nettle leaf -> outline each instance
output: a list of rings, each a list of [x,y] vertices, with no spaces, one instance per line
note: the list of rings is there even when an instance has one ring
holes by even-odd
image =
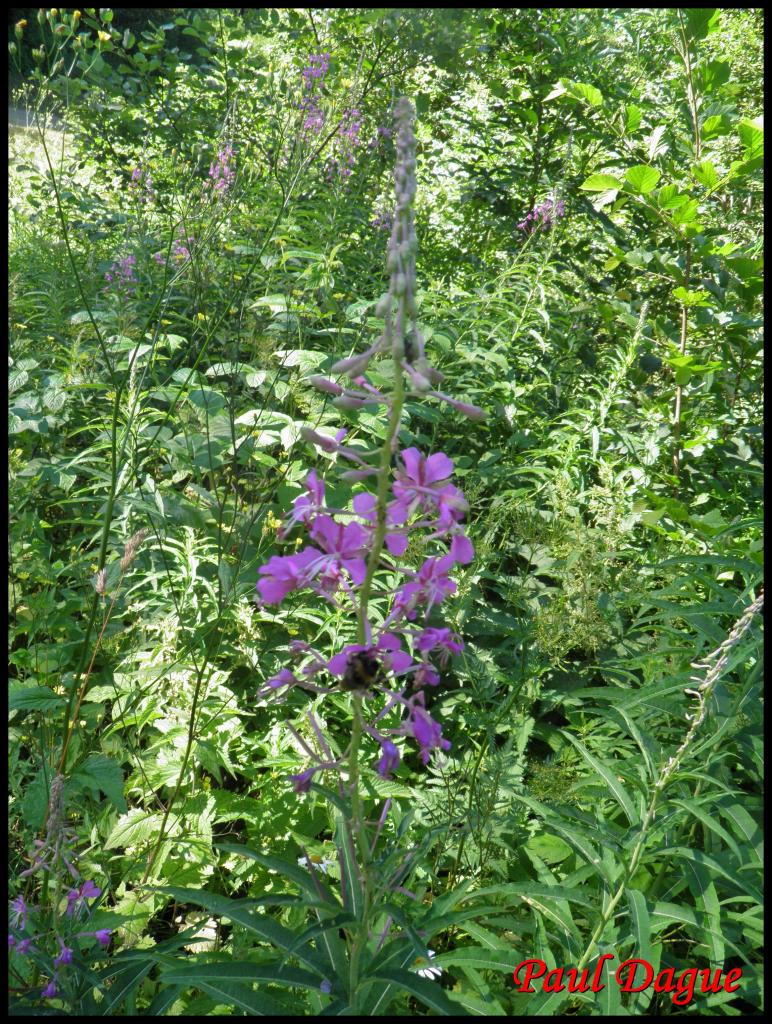
[[[590,176],[578,187],[583,190],[593,192],[603,192],[609,190],[618,190],[622,188],[622,182],[612,175],[608,174],[597,173]]]
[[[16,367],[9,373],[8,382],[9,395],[17,391],[25,385],[29,379],[29,375],[27,370]]]
[[[65,698],[56,694],[46,686],[34,686],[11,690],[8,705],[11,712],[21,710],[27,711],[34,710],[42,710],[52,715],[65,707]]]
[[[135,846],[157,836],[162,822],[162,815],[158,813],[149,813],[140,808],[132,808],[119,819],[104,844],[105,849],[112,849]]]
[[[127,807],[123,794],[124,777],[120,766],[115,760],[102,754],[95,753],[90,755],[85,761],[68,780],[68,787],[72,787],[73,794],[83,790],[89,791],[96,800],[100,792],[104,793],[119,812],[126,812]]]
[[[656,186],[660,178],[660,172],[656,169],[646,165],[637,165],[626,171],[625,177],[630,186],[635,193],[645,194],[652,191]]]

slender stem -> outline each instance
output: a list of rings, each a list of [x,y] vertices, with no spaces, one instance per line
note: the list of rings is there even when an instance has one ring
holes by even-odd
[[[676,388],[673,422],[673,471],[677,479],[680,473],[681,448],[680,444],[681,432],[683,387],[679,383]],[[686,350],[688,327],[688,309],[685,303],[681,306],[681,316],[679,350],[681,356],[685,355]],[[691,279],[691,257],[692,253],[691,242],[687,242],[686,255],[684,286],[688,291]]]

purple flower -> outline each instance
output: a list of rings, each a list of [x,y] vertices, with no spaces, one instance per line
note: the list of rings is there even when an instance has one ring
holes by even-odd
[[[413,661],[410,655],[402,651],[399,637],[392,633],[383,633],[375,646],[369,645],[352,644],[348,645],[340,652],[328,660],[326,668],[336,679],[345,677],[351,666],[352,661],[357,654],[364,654],[382,664],[385,669],[396,675],[404,674],[411,666]]]
[[[33,939],[29,938],[25,938],[18,941],[16,946],[16,950],[19,954],[23,955],[27,954],[32,944]]]
[[[278,689],[284,686],[291,686],[297,684],[297,679],[289,669],[284,668],[279,671],[279,673],[267,681],[267,685],[272,689]]]
[[[9,933],[8,936],[8,946],[9,950],[13,948],[16,944],[16,940],[14,936]]]
[[[94,935],[103,949],[107,949],[110,944],[112,931],[109,929],[100,929],[95,932]]]
[[[440,602],[447,596],[456,592],[457,587],[454,581],[449,578],[448,573],[455,563],[455,559],[450,554],[440,558],[436,557],[427,558],[413,581],[407,583],[397,592],[395,603],[395,611],[411,618],[415,617],[415,606],[425,604],[430,608],[435,604]]]
[[[109,283],[115,284],[118,293],[129,294],[134,293],[137,280],[134,269],[136,262],[136,256],[130,255],[113,263],[109,271],[105,273],[105,280]]]
[[[531,234],[538,227],[549,228],[554,220],[565,215],[565,202],[561,200],[554,204],[550,199],[545,202],[537,206],[525,216],[523,220],[517,224],[519,229],[527,234]]]
[[[387,739],[383,739],[381,743],[382,754],[377,767],[378,774],[384,778],[388,778],[392,772],[396,769],[400,761],[400,755],[398,750],[394,743]]]
[[[235,181],[235,171],[231,163],[233,156],[233,146],[229,143],[220,149],[215,160],[210,166],[209,176],[210,180],[209,184],[220,194],[225,194]]]
[[[307,586],[311,577],[310,568],[322,557],[322,553],[310,546],[291,556],[274,556],[257,571],[265,578],[258,580],[257,587],[262,602],[266,604],[279,604],[290,591]]]
[[[396,500],[389,506],[393,521],[398,524],[405,523],[418,509],[435,507],[439,513],[440,526],[445,528],[461,518],[468,507],[460,490],[447,481],[453,471],[453,462],[443,453],[435,453],[425,458],[416,448],[412,447],[401,451],[403,468],[396,471],[393,491]]]
[[[289,776],[293,783],[293,790],[297,793],[304,793],[309,791],[313,775],[316,770],[315,766],[301,773]]]
[[[325,501],[325,488],[324,481],[319,478],[315,470],[311,470],[306,479],[305,485],[309,496],[302,495],[295,499],[293,505],[293,511],[287,518],[278,535],[282,538],[286,537],[295,523],[300,522],[307,526],[311,525],[313,516],[317,515],[323,510]]]
[[[320,984],[320,991],[325,994],[330,994],[332,987],[331,982],[324,978]]]
[[[343,524],[336,523],[331,516],[324,514],[316,517],[310,531],[310,535],[326,553],[318,568],[321,573],[323,586],[326,580],[336,582],[341,567],[345,568],[356,585],[361,585],[366,576],[366,564],[363,555],[367,549],[369,537],[366,531],[357,523]]]
[[[60,948],[60,954],[53,960],[54,966],[60,966],[72,963],[73,957],[73,950],[66,945],[61,938],[57,937]]]
[[[423,652],[429,652],[440,649],[440,664],[447,665],[450,654],[457,654],[464,650],[464,644],[459,636],[446,627],[434,628],[429,627],[417,636],[414,642],[415,648]]]
[[[448,740],[443,739],[441,727],[429,714],[422,705],[422,699],[423,695],[419,692],[414,699],[411,709],[409,723],[404,727],[413,737],[419,746],[423,763],[427,765],[432,749],[449,750],[451,745]]]
[[[96,898],[101,895],[102,890],[94,884],[91,880],[87,880],[79,889],[70,889],[67,895],[67,901],[66,916],[72,916],[75,910],[78,906],[83,904],[86,899]]]
[[[12,926],[23,930],[26,926],[28,912],[28,908],[22,895],[18,894],[11,902],[12,913],[10,919]]]
[[[145,203],[155,198],[155,191],[152,184],[152,178],[149,172],[139,167],[135,167],[132,172],[129,186],[129,190],[140,202]]]
[[[51,999],[57,997],[56,976],[49,981],[47,986],[43,990],[41,994],[43,998]]]

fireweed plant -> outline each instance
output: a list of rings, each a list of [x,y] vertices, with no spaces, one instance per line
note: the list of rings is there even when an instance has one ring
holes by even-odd
[[[356,640],[328,656],[299,640],[290,645],[296,661],[269,680],[261,695],[276,693],[280,700],[295,686],[323,696],[340,687],[351,693],[351,725],[349,747],[337,757],[313,712],[308,717],[316,748],[289,727],[309,758],[308,768],[290,778],[297,793],[306,793],[324,777],[337,784],[336,805],[346,807],[339,847],[344,903],[352,918],[346,925],[348,968],[338,984],[351,1010],[362,1010],[372,984],[363,979],[367,961],[384,946],[399,916],[384,911],[394,891],[410,894],[401,884],[409,873],[412,856],[402,857],[393,870],[385,870],[378,846],[390,805],[386,800],[372,834],[360,790],[360,766],[367,738],[374,741],[377,773],[387,779],[401,761],[400,745],[406,740],[416,744],[423,763],[451,746],[427,708],[426,692],[440,683],[439,669],[464,648],[462,639],[435,618],[441,602],[456,591],[451,571],[472,561],[474,550],[461,525],[468,506],[461,491],[452,481],[453,463],[443,452],[425,453],[413,446],[400,447],[399,434],[406,398],[436,397],[472,418],[482,418],[483,411],[435,390],[443,376],[429,364],[417,322],[413,206],[416,188],[412,103],[402,97],[395,106],[396,152],[394,220],[386,255],[391,284],[376,308],[385,321],[382,334],[366,352],[339,360],[332,368],[352,381],[346,387],[322,376],[311,381],[344,409],[384,407],[389,421],[381,449],[363,453],[344,443],[345,429],[330,439],[306,428],[305,439],[353,464],[341,477],[375,485],[355,495],[350,509],[328,507],[324,481],[312,469],[279,534],[285,538],[296,528],[304,529],[310,542],[291,555],[276,555],[260,568],[257,588],[261,604],[278,605],[293,591],[308,587],[356,623]],[[392,357],[393,379],[390,394],[373,386],[365,377],[369,364],[378,356]],[[411,539],[418,534],[432,551],[416,571],[402,564]],[[397,966],[427,961],[431,954],[413,932],[413,948]],[[378,570],[387,570],[390,586],[377,586]],[[309,857],[308,866],[318,885],[318,868]],[[437,968],[423,975],[432,979],[440,973]]]

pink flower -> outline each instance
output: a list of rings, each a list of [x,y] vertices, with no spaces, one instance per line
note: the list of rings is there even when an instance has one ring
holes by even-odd
[[[408,546],[408,538],[406,532],[393,529],[394,519],[392,507],[388,506],[386,520],[388,529],[384,541],[386,547],[390,554],[396,557],[401,556],[406,550]],[[352,504],[355,512],[369,522],[371,530],[375,527],[376,515],[376,496],[368,492],[362,492],[354,497]]]
[[[334,579],[341,567],[345,568],[356,585],[362,585],[366,575],[366,563],[363,557],[369,542],[368,534],[358,523],[352,523],[345,525],[337,523],[328,515],[319,515],[314,521],[309,534],[326,553],[326,557],[322,556],[320,564],[317,569],[323,576],[331,571]]]
[[[428,652],[440,649],[440,664],[446,665],[451,654],[459,654],[464,648],[464,644],[459,636],[446,627],[440,628],[428,628],[416,637],[414,644],[417,649],[423,652]]]
[[[453,471],[453,462],[443,452],[435,453],[425,458],[415,447],[402,450],[403,469],[397,470],[393,488],[395,501],[391,503],[390,510],[393,522],[399,525],[404,524],[418,509],[436,507],[439,514],[440,527],[446,528],[462,518],[468,507],[460,490],[447,481]]]
[[[393,610],[400,614],[406,614],[410,619],[415,616],[414,608],[420,604],[426,604],[429,608],[457,590],[455,582],[449,578],[448,573],[456,561],[450,554],[440,558],[431,557],[426,560],[413,581],[407,583],[397,593]]]
[[[324,507],[325,497],[325,482],[319,478],[315,470],[311,470],[306,479],[305,485],[309,496],[302,495],[294,499],[293,510],[287,518],[279,533],[280,538],[285,538],[296,522],[300,522],[307,526],[311,524],[313,516],[320,513]]]
[[[290,556],[274,556],[257,571],[264,577],[258,581],[257,586],[262,602],[266,604],[279,604],[287,594],[293,590],[307,586],[312,575],[311,568],[323,554],[310,546]]]
[[[443,738],[440,724],[432,718],[423,706],[423,694],[419,693],[414,699],[410,711],[410,720],[402,728],[415,739],[419,746],[423,763],[427,765],[432,749],[448,750],[451,746],[449,742]]]
[[[401,643],[398,636],[392,633],[383,633],[375,646],[355,644],[348,645],[340,652],[332,657],[327,663],[327,670],[338,679],[344,677],[349,669],[353,655],[364,654],[381,663],[385,669],[396,675],[403,674],[410,669],[413,663],[412,657],[401,649]]]

